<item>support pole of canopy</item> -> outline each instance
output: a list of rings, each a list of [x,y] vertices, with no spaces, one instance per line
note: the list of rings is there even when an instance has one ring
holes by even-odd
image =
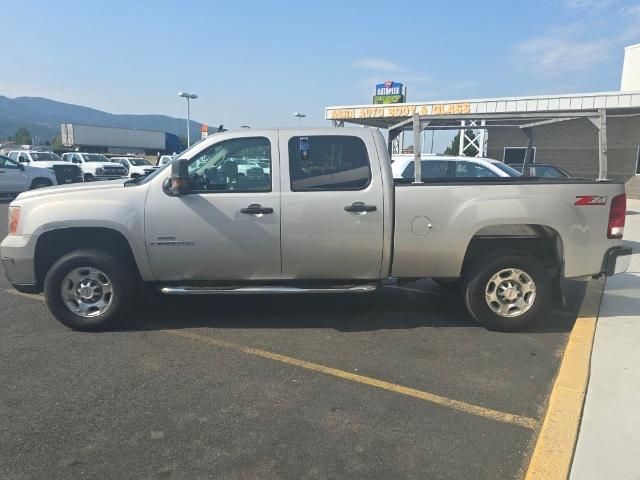
[[[599,175],[598,180],[606,180],[608,172],[607,143],[607,134],[606,113],[606,109],[600,109],[598,110],[600,122],[599,129]]]
[[[464,127],[466,126],[466,122],[463,118],[463,120],[461,120],[461,126],[463,127],[459,132],[459,150],[458,155],[463,157],[464,153],[464,148],[465,132]]]
[[[526,128],[521,130],[527,137],[527,143],[524,161],[523,163],[522,176],[530,176],[530,170],[529,166],[531,162],[533,150],[533,128]]]
[[[413,117],[414,156],[414,183],[417,184],[422,183],[421,154],[422,149],[421,142],[421,125],[420,118],[418,112],[414,112]]]

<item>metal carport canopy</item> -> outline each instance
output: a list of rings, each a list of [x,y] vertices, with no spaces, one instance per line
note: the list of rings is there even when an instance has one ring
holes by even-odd
[[[460,130],[471,129],[484,131],[499,128],[520,128],[528,138],[523,173],[528,174],[533,141],[533,129],[540,126],[580,118],[588,118],[597,129],[599,141],[599,180],[606,180],[607,174],[606,116],[623,116],[640,115],[640,91],[628,92],[605,92],[563,95],[498,98],[427,102],[325,107],[325,119],[333,121],[335,126],[342,126],[346,123],[388,129],[390,143],[401,131],[414,130],[415,183],[421,183],[421,164],[420,160],[421,142],[419,133],[423,130]],[[461,139],[461,150],[465,140]]]

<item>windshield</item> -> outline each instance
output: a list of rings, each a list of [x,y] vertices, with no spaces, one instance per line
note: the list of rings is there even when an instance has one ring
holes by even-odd
[[[98,154],[83,154],[83,157],[86,162],[111,162],[106,156]]]
[[[156,169],[151,173],[149,175],[138,177],[138,179],[130,180],[133,185],[142,185],[147,183],[160,174],[168,167],[172,166],[172,162],[169,162]],[[178,155],[174,156],[173,160],[174,159],[183,158],[189,158],[189,153],[199,149],[199,144],[205,140],[204,138],[191,145],[191,147],[185,150]]]
[[[157,168],[150,174],[133,179],[124,183],[135,185],[141,185],[147,183],[158,175],[167,168],[171,166],[171,163],[165,163]]]
[[[128,159],[131,165],[138,166],[146,166],[151,164],[146,160],[141,158],[140,158],[130,158]]]
[[[515,177],[522,176],[520,175],[522,174],[513,168],[503,163],[499,162],[492,162],[492,165],[504,172],[508,174],[510,176]]]
[[[31,152],[31,156],[34,162],[35,161],[62,161],[62,160],[59,156],[54,153],[48,152]]]

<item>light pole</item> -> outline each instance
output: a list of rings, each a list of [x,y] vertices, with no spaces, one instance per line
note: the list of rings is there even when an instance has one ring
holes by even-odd
[[[297,112],[293,114],[293,116],[298,118],[299,120],[299,125],[301,125],[302,119],[306,117],[306,114],[305,114],[301,112]]]
[[[196,99],[199,97],[195,94],[184,92],[180,92],[179,91],[178,96],[186,99],[187,101],[187,135],[188,149],[190,146],[190,100],[192,99]]]

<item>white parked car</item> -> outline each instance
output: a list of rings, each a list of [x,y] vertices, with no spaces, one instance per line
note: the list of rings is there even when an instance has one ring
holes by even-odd
[[[147,175],[153,172],[157,167],[153,166],[150,162],[143,158],[133,157],[112,157],[111,160],[119,163],[127,169],[128,175],[131,178],[135,178]]]
[[[81,168],[83,175],[85,181],[106,180],[110,180],[128,176],[126,170],[120,165],[111,161],[105,156],[101,154],[78,152],[70,152],[63,154],[62,159],[67,162],[75,164]]]
[[[517,177],[521,176],[520,172],[499,161],[493,159],[459,156],[436,155],[422,154],[422,178],[480,178],[503,177]],[[414,154],[402,154],[392,156],[392,169],[394,178],[414,178]]]
[[[52,152],[47,152],[31,150],[13,150],[8,153],[9,158],[22,165],[33,167],[44,168],[48,169],[54,173],[57,183],[60,184],[74,183],[83,181],[82,172],[78,167],[70,165],[62,160],[58,155]]]
[[[27,190],[47,187],[52,186],[57,184],[56,175],[48,168],[41,168],[19,163],[5,156],[0,156],[0,195],[14,195]]]

